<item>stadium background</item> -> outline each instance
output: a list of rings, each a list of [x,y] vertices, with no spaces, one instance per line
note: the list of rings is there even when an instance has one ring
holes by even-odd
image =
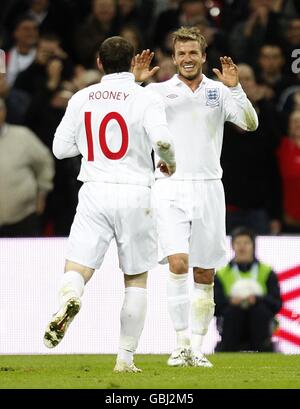
[[[263,211],[269,221],[278,220],[282,230],[267,230],[269,234],[282,233],[282,237],[272,236],[258,238],[258,256],[273,267],[279,275],[284,303],[280,316],[280,328],[276,334],[279,350],[288,353],[300,353],[299,301],[300,297],[300,238],[300,217],[291,225],[286,225],[286,212],[283,181],[277,153],[283,138],[288,132],[287,124],[290,113],[299,109],[300,77],[292,67],[295,60],[291,53],[300,49],[300,3],[295,0],[218,0],[191,2],[200,4],[196,15],[189,15],[178,8],[179,1],[132,0],[95,0],[100,18],[107,16],[112,7],[111,20],[104,26],[94,24],[89,1],[53,0],[19,1],[7,0],[0,3],[0,48],[5,50],[8,64],[14,41],[14,31],[19,18],[30,13],[30,3],[46,4],[46,16],[39,24],[39,35],[54,34],[61,40],[61,48],[67,53],[61,60],[63,69],[55,88],[50,91],[48,87],[50,59],[42,68],[38,77],[21,73],[14,83],[8,84],[6,75],[0,75],[0,96],[6,100],[8,111],[8,122],[30,127],[45,145],[51,148],[53,133],[63,114],[68,97],[79,88],[99,79],[94,65],[96,48],[106,36],[129,32],[138,49],[150,47],[156,50],[156,62],[162,67],[154,81],[163,81],[173,75],[174,69],[170,59],[170,46],[168,32],[182,24],[197,25],[209,39],[208,60],[204,73],[212,77],[211,68],[218,66],[219,55],[231,55],[237,63],[247,63],[254,69],[260,93],[248,95],[265,115],[260,118],[260,127],[253,141],[242,135],[246,142],[243,146],[235,130],[226,125],[222,161],[228,214],[237,208],[246,212],[253,207]],[[55,308],[58,278],[62,274],[65,239],[55,238],[38,239],[0,239],[0,353],[46,353],[41,341],[45,323]],[[70,329],[69,337],[56,349],[56,353],[88,352],[97,353],[114,353],[117,348],[119,311],[121,304],[122,290],[115,249],[111,247],[102,269],[87,288],[83,310]],[[76,197],[79,186],[74,182],[80,163],[75,159],[55,163],[54,189],[48,198],[45,212],[41,219],[41,236],[67,236],[76,206]],[[158,267],[153,272],[149,289],[149,313],[139,352],[167,353],[172,349],[174,341],[168,316],[162,282],[167,271]],[[274,78],[266,77],[259,61],[260,49],[266,44],[278,46],[284,60]],[[218,336],[212,326],[205,345],[206,352],[212,351]],[[296,190],[300,192],[300,169],[293,182]],[[300,213],[299,195],[291,206]],[[266,226],[253,225],[256,232],[260,235]],[[0,204],[6,193],[0,190]],[[88,55],[84,52],[86,44],[90,45]],[[242,36],[243,30],[248,30],[250,36]],[[259,140],[266,141],[261,146]]]

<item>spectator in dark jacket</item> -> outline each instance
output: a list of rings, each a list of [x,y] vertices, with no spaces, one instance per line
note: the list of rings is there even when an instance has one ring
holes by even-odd
[[[236,61],[254,65],[256,57],[262,44],[269,42],[278,42],[280,39],[280,15],[274,8],[273,0],[249,0],[249,17],[244,21],[238,22],[233,28],[230,34],[229,42],[231,50],[230,51]]]
[[[39,31],[42,35],[50,33],[56,33],[61,39],[63,48],[69,50],[73,36],[73,30],[75,26],[75,4],[68,0],[20,0],[16,1],[11,1],[11,5],[7,7],[7,11],[4,20],[4,24],[8,31],[12,32],[16,22],[21,16],[29,17],[35,21],[38,26]]]
[[[47,65],[50,59],[55,57],[60,58],[63,62],[63,73],[62,71],[63,78],[67,78],[71,76],[73,67],[65,51],[60,47],[60,40],[55,34],[48,34],[40,37],[37,48],[36,58],[31,65],[17,76],[14,86],[16,89],[21,90],[31,96],[39,90],[40,86],[44,85],[47,80]]]
[[[182,0],[179,4],[179,9],[168,9],[162,12],[158,17],[153,34],[154,36],[154,43],[155,47],[160,48],[164,53],[165,51],[168,34],[177,29],[181,26],[192,26],[196,24],[201,17],[206,17],[207,13],[207,10],[205,6],[205,2],[202,0]]]
[[[296,80],[289,75],[290,67],[286,67],[286,72],[284,72],[285,60],[283,52],[280,46],[275,44],[269,44],[265,43],[261,48],[259,52],[258,63],[258,67],[257,77],[258,83],[263,85],[268,89],[268,93],[269,99],[277,105],[280,96],[284,90],[295,82]]]
[[[32,18],[28,17],[22,17],[17,23],[14,32],[14,37],[15,41],[12,48],[9,51],[6,56],[7,60],[7,77],[8,83],[11,87],[19,73],[23,71],[34,61],[36,53],[36,45],[38,41],[38,36],[39,34],[36,22]]]
[[[240,81],[248,97],[257,111],[260,125],[256,131],[247,133],[230,124],[225,125],[223,148],[221,159],[223,170],[223,180],[225,192],[227,214],[226,221],[227,232],[229,235],[236,226],[245,225],[254,230],[256,234],[278,234],[281,229],[281,184],[278,166],[276,159],[276,151],[280,138],[280,132],[277,120],[278,115],[272,105],[265,97],[265,89],[256,84],[253,69],[242,63],[239,67]]]
[[[119,25],[116,2],[113,0],[92,0],[91,12],[88,16],[85,21],[78,29],[75,36],[75,45],[78,61],[86,67],[90,68],[94,66],[95,57],[99,46],[105,38],[115,35],[119,32]]]
[[[46,81],[33,96],[32,100],[27,112],[26,123],[38,136],[47,147],[52,150],[53,139],[55,131],[63,116],[69,99],[73,93],[68,87],[68,83],[62,81],[63,61],[53,56],[48,62],[46,66]],[[54,188],[48,198],[43,220],[43,227],[46,231],[47,235],[66,236],[69,234],[71,224],[74,217],[77,204],[77,196],[80,185],[76,178],[80,165],[80,157],[66,159],[62,161],[55,159],[55,169]]]
[[[217,351],[231,352],[244,350],[266,352],[274,351],[271,338],[274,327],[274,318],[281,308],[281,302],[280,291],[277,277],[271,267],[258,260],[255,256],[255,239],[253,233],[245,228],[237,228],[232,235],[232,245],[235,255],[228,265],[217,272],[215,279],[215,300],[216,306],[215,313],[221,338],[220,342],[217,346]]]

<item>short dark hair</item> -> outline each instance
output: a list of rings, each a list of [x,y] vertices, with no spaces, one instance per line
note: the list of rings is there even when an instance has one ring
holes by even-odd
[[[132,44],[124,38],[118,36],[114,36],[106,39],[101,45],[99,51],[99,58],[102,64],[105,73],[108,74],[122,72],[126,72],[130,71],[132,58],[134,57],[134,48]]]
[[[255,246],[255,234],[250,228],[243,226],[242,226],[235,228],[231,233],[231,240],[232,244],[237,237],[242,236],[248,236],[251,240],[254,246]]]
[[[16,20],[14,24],[14,31],[16,31],[23,22],[25,22],[29,21],[35,24],[35,25],[38,30],[38,25],[36,21],[33,17],[30,16],[25,14],[26,15],[22,14],[24,15],[19,16]]]

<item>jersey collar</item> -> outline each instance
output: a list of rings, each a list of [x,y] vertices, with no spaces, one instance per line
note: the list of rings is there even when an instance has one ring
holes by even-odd
[[[178,76],[178,74],[175,74],[170,80],[170,81],[173,85],[180,86],[186,86],[186,85]],[[198,89],[207,83],[208,79],[202,72],[202,80],[198,88]]]
[[[104,82],[114,80],[114,81],[123,80],[121,81],[127,80],[134,81],[135,79],[133,73],[129,72],[122,72],[120,73],[116,73],[104,75],[101,80],[101,82]]]

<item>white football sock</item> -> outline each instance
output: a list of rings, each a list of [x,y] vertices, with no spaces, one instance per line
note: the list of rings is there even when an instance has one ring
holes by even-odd
[[[85,284],[83,276],[79,273],[75,271],[67,271],[63,276],[61,280],[61,283],[59,291],[59,300],[60,306],[61,306],[66,303],[69,299],[73,297],[78,297],[79,299],[82,295],[84,290],[84,286]]]
[[[184,347],[189,347],[190,345],[190,338],[188,329],[184,329],[186,330],[176,331],[176,337],[177,347],[181,348]]]
[[[147,307],[147,291],[145,288],[135,287],[127,287],[125,290],[125,296],[120,316],[121,322],[121,328],[119,346],[118,355],[117,359],[121,359],[126,361],[130,365],[133,359],[133,355],[136,350],[144,325]]]
[[[188,273],[182,274],[175,274],[169,271],[169,276],[167,284],[167,288],[168,310],[175,330],[177,335],[177,347],[183,347],[188,346],[190,342],[188,334],[189,316],[190,301],[189,300]]]
[[[194,353],[201,352],[203,340],[204,336],[207,332],[209,324],[212,319],[214,315],[214,306],[215,308],[214,297],[213,284],[203,284],[195,283],[192,303],[191,310],[191,319],[192,331],[191,346]]]

